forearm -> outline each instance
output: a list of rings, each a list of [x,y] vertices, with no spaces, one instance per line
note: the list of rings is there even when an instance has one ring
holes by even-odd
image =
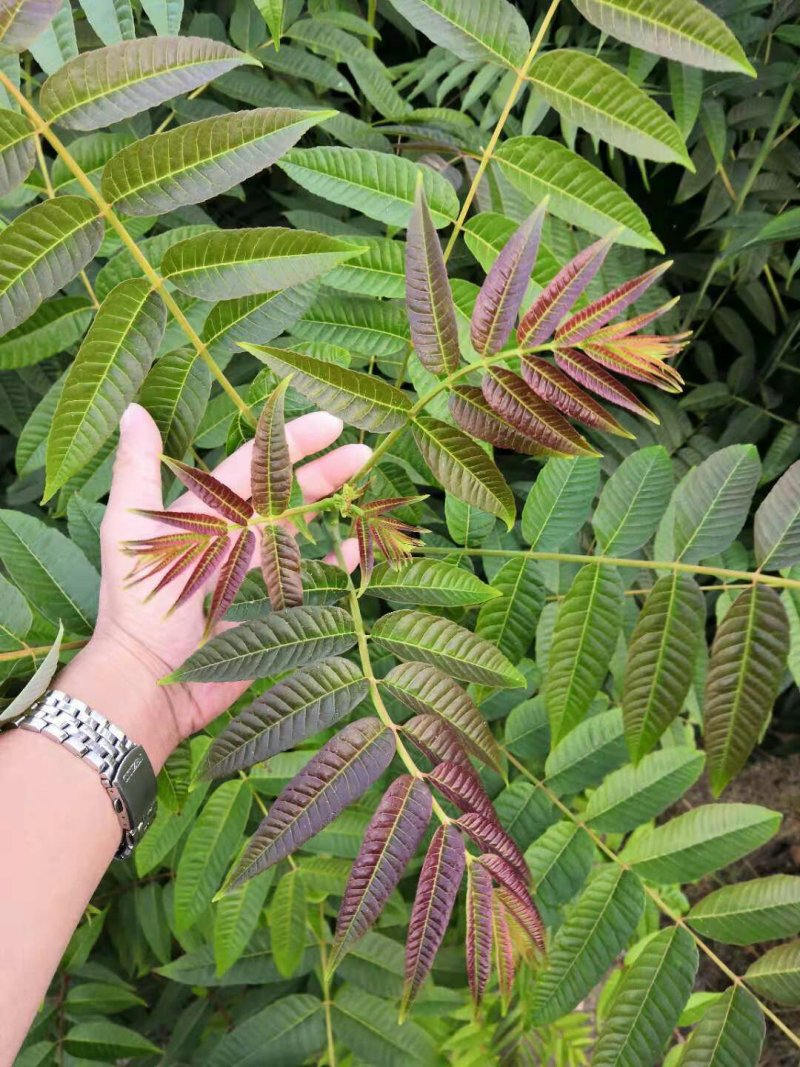
[[[68,942],[120,842],[122,830],[109,798],[94,768],[48,738],[32,732],[13,729],[0,735],[0,857],[2,861],[0,932],[2,959],[0,966],[0,1067],[12,1064]],[[94,652],[76,660],[58,676],[55,684],[99,710],[145,748],[157,769],[167,754],[145,711],[148,686],[121,673],[119,661],[112,663]],[[151,699],[159,699],[154,682],[150,682]],[[113,670],[117,676],[113,685],[109,673]]]

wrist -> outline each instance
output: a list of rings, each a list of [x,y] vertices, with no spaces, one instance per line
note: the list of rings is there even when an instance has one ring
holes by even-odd
[[[162,667],[151,662],[147,651],[127,648],[124,643],[97,634],[89,643],[54,679],[53,686],[88,704],[124,732],[130,740],[144,748],[157,774],[180,739],[169,695],[157,682]]]

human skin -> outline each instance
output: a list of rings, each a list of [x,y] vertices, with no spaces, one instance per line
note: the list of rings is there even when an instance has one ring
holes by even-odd
[[[121,840],[120,826],[95,770],[66,750],[33,732],[14,730],[0,734],[0,946],[0,1067],[11,1067],[68,942]],[[146,749],[156,773],[179,742],[202,728],[233,703],[249,682],[159,686],[157,681],[183,662],[201,642],[204,628],[203,602],[208,586],[171,614],[167,612],[177,592],[169,586],[145,602],[146,585],[125,586],[131,562],[121,543],[163,532],[163,527],[131,509],[162,509],[161,438],[153,421],[143,407],[131,405],[123,415],[109,501],[101,529],[102,574],[97,625],[90,642],[58,675],[52,685],[91,705]],[[350,443],[306,463],[297,470],[298,481],[309,504],[330,494],[356,473],[371,453],[367,446]],[[312,413],[286,424],[291,461],[296,464],[333,444],[343,430],[341,420],[325,413]],[[242,496],[249,497],[251,444],[246,444],[220,464],[213,474]],[[176,510],[210,511],[197,498],[186,495],[172,505]],[[344,561],[353,570],[358,560],[357,545],[351,540],[343,542]]]

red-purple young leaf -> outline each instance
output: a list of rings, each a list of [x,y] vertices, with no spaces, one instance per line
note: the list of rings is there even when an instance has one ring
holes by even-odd
[[[477,812],[463,814],[456,822],[482,850],[498,854],[511,864],[526,884],[529,882],[530,876],[523,854],[511,836],[496,822]]]
[[[306,765],[280,792],[250,842],[226,888],[234,888],[285,858],[336,818],[342,810],[361,796],[389,766],[395,753],[395,735],[375,718],[367,717],[348,724],[313,756]]]
[[[219,575],[212,598],[205,630],[206,637],[213,627],[225,614],[232,603],[248,571],[255,547],[256,541],[254,532],[250,529],[241,531],[236,537]]]
[[[199,543],[199,538],[189,533],[165,535],[123,542],[124,550],[128,555],[136,555],[148,557],[153,557],[171,552],[178,549],[184,550],[192,545]]]
[[[218,518],[199,513],[162,510],[134,509],[134,513],[193,533],[209,535],[224,535],[228,533],[228,526],[224,521]]]
[[[482,384],[483,393],[487,401],[496,412],[527,436],[532,437],[557,454],[565,456],[582,455],[595,456],[599,455],[562,415],[539,397],[521,378],[505,368],[494,368],[484,378]]]
[[[657,424],[659,423],[658,417],[648,408],[629,390],[601,367],[594,363],[592,359],[577,349],[559,349],[554,352],[556,363],[574,380],[589,390],[620,407],[628,410]]]
[[[455,805],[462,812],[479,812],[489,819],[496,818],[491,801],[485,791],[477,773],[470,764],[443,761],[435,766],[426,777],[445,798]]]
[[[432,811],[432,799],[429,789],[421,779],[404,774],[389,786],[367,828],[360,850],[351,870],[339,910],[335,937],[329,964],[331,972],[355,942],[373,925],[399,881],[406,866],[415,853],[426,831]]]
[[[188,549],[177,555],[170,554],[167,558],[159,563],[148,572],[148,576],[162,569],[167,562],[172,564],[164,573],[160,580],[147,595],[145,601],[149,600],[188,569],[191,565],[197,561],[205,549],[207,544],[206,540],[202,542],[193,544]],[[129,584],[135,584],[143,579],[146,575],[139,575]]]
[[[536,949],[544,951],[545,947],[544,928],[540,917],[536,908],[529,898],[527,900],[510,891],[504,885],[497,888],[497,894],[500,900],[528,937]]]
[[[369,501],[360,505],[362,511],[370,518],[376,516],[382,515],[401,507],[408,507],[421,502],[427,499],[427,494],[413,497],[405,497],[383,498]]]
[[[521,225],[507,242],[492,265],[477,296],[471,322],[471,338],[473,346],[478,353],[485,356],[493,354],[502,348],[513,328],[536,260],[546,204],[542,203]]]
[[[617,342],[614,347],[585,341],[582,345],[583,351],[597,364],[633,379],[672,392],[680,392],[682,380],[668,365],[638,356],[635,351],[624,351]]]
[[[676,296],[655,310],[638,315],[631,319],[602,327],[595,336],[608,340],[626,337],[642,329],[670,310],[677,304],[680,298]]]
[[[192,572],[170,610],[172,612],[187,601],[200,589],[207,584],[212,575],[221,565],[228,542],[227,536],[216,538],[208,543],[198,557],[194,568]]]
[[[634,436],[621,426],[617,420],[607,412],[590,396],[557,367],[536,356],[531,355],[523,357],[521,364],[523,378],[534,392],[543,400],[551,405],[568,417],[598,430],[630,438]]]
[[[288,375],[277,386],[267,398],[257,424],[253,444],[251,463],[252,502],[255,509],[259,514],[274,516],[288,509],[292,486],[292,469],[285,431],[284,412],[284,397],[291,379]]]
[[[613,235],[609,235],[582,250],[561,270],[543,290],[522,318],[517,333],[517,338],[521,346],[534,347],[548,340],[559,323],[593,279],[601,266],[613,241]]]
[[[528,878],[522,878],[516,868],[505,860],[502,856],[489,852],[480,856],[478,862],[482,864],[492,876],[496,882],[524,900],[529,899]]]
[[[402,727],[404,733],[425,756],[434,764],[445,761],[460,764],[469,764],[468,758],[455,731],[442,720],[436,716],[428,714],[420,714],[406,721]]]
[[[501,996],[502,1014],[506,1013],[511,999],[515,974],[514,947],[505,907],[495,891],[492,900],[492,918],[495,965],[498,976],[498,983]]]
[[[244,526],[253,514],[252,505],[209,473],[189,466],[180,461],[169,458],[163,458],[166,464],[186,487],[208,506],[232,522]]]
[[[441,717],[456,730],[465,747],[479,759],[501,771],[500,751],[486,721],[469,695],[448,675],[434,666],[411,661],[392,668],[381,683],[399,700],[413,711],[423,714],[432,713]]]
[[[303,592],[301,576],[301,560],[299,548],[293,534],[281,526],[268,525],[262,528],[261,557],[261,566],[265,584],[273,611],[281,611],[287,608],[300,606],[303,601]]]
[[[556,332],[555,339],[559,346],[571,346],[589,337],[607,323],[619,315],[634,302],[672,265],[672,260],[666,262],[616,287],[608,293],[583,308],[561,325]]]
[[[430,216],[421,183],[417,187],[414,206],[407,230],[406,257],[406,303],[412,342],[421,363],[434,374],[456,371],[460,361],[460,351],[456,315],[445,262],[437,232]]]
[[[374,568],[374,545],[368,524],[364,518],[360,517],[355,519],[353,526],[353,531],[358,543],[362,583],[368,582]]]
[[[165,575],[156,589],[149,593],[147,599],[152,596],[191,564],[192,560],[198,557],[206,541],[199,542],[191,535],[175,535],[176,543],[171,547],[150,550],[143,554],[142,559],[136,563],[127,576],[127,586],[134,586],[168,567],[172,572],[170,576]],[[138,568],[143,564],[143,569]],[[181,543],[177,543],[180,538]]]
[[[544,447],[538,442],[522,433],[512,424],[498,415],[487,402],[480,388],[468,386],[456,386],[449,397],[449,408],[457,425],[468,433],[499,448],[508,449],[519,454],[540,457],[555,456],[560,454]]]
[[[405,982],[400,1018],[405,1017],[431,968],[447,928],[464,871],[465,861],[465,849],[463,837],[454,824],[439,826],[433,836],[421,870],[409,924],[406,951]]]
[[[467,873],[466,925],[466,956],[468,980],[473,1000],[476,1006],[481,1004],[491,972],[493,937],[492,904],[493,893],[491,877],[486,868],[477,863],[470,863]]]
[[[213,779],[228,776],[294,747],[311,736],[330,727],[352,711],[367,696],[368,684],[359,669],[349,660],[339,657],[331,657],[299,670],[274,685],[235,717],[214,740],[208,752],[204,768],[204,776]]]

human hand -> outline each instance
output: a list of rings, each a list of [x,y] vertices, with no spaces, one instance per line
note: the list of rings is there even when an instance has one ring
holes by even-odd
[[[107,509],[101,528],[101,584],[97,627],[89,643],[59,675],[56,685],[100,711],[145,748],[157,771],[177,744],[228,708],[247,687],[247,682],[158,686],[158,680],[182,663],[201,644],[205,623],[202,603],[211,586],[207,585],[169,615],[175,591],[168,587],[146,600],[147,591],[158,583],[158,576],[140,584],[126,584],[132,560],[123,550],[123,542],[164,533],[163,526],[132,509],[163,509],[160,456],[162,447],[159,431],[146,409],[132,403],[120,422],[120,439]],[[299,467],[296,477],[309,504],[333,493],[362,467],[371,451],[367,445],[349,443]],[[285,425],[291,461],[296,463],[331,445],[344,428],[339,418],[320,411],[303,416]],[[249,497],[252,443],[247,443],[218,465],[213,475],[243,497]],[[171,509],[212,513],[200,500],[186,493],[173,504]],[[351,539],[341,546],[350,571],[358,564],[358,545]]]

